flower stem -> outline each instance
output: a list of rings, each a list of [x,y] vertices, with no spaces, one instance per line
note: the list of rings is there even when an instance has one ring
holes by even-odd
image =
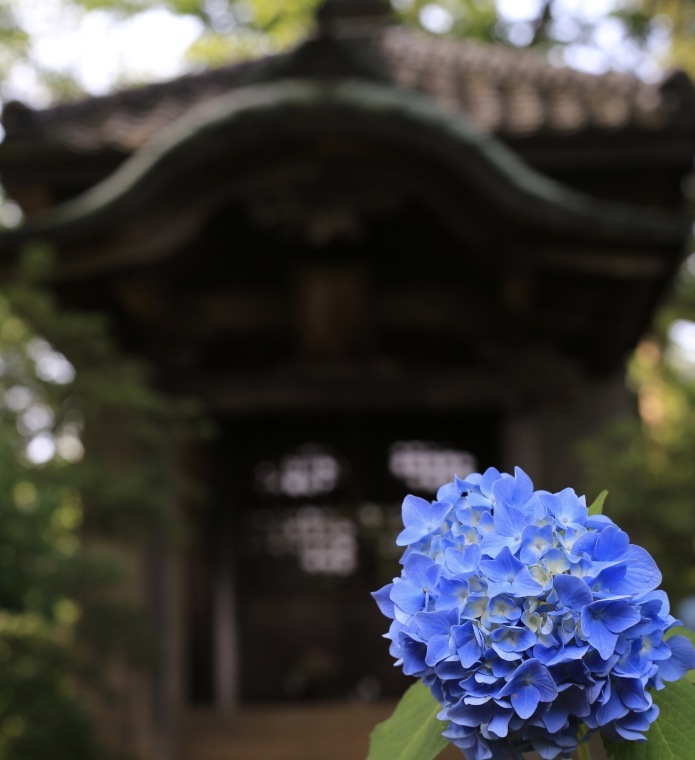
[[[591,752],[590,747],[588,742],[581,742],[577,748],[577,752],[578,760],[591,760]]]

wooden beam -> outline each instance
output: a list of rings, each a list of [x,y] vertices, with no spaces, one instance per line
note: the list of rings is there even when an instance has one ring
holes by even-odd
[[[258,412],[364,410],[374,409],[465,410],[488,408],[517,408],[526,404],[544,404],[552,400],[566,398],[580,384],[582,375],[578,368],[566,358],[548,353],[542,355],[529,351],[524,357],[503,353],[490,366],[465,369],[442,368],[424,369],[383,365],[377,368],[364,368],[356,365],[338,364],[264,373],[222,373],[215,377],[171,378],[166,388],[173,393],[195,398],[210,410],[224,414],[245,414]]]
[[[673,266],[672,258],[665,257],[663,251],[656,253],[652,251],[632,251],[609,249],[563,249],[538,247],[519,251],[515,254],[524,260],[527,264],[553,272],[566,272],[620,280],[653,280],[668,274]]]

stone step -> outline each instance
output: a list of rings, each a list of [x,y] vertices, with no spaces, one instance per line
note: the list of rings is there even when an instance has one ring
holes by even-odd
[[[370,732],[376,724],[390,715],[394,707],[393,702],[380,702],[373,704],[329,704],[298,706],[245,707],[227,716],[207,711],[191,711],[185,718],[183,729],[183,760],[364,760],[367,754]],[[462,754],[453,748],[448,748],[437,760],[461,760]]]

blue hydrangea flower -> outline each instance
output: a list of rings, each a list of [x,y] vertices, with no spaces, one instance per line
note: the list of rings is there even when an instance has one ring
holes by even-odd
[[[529,477],[517,467],[513,476],[492,468],[441,486],[434,502],[408,495],[403,504],[404,528],[396,542],[405,548],[400,576],[373,594],[383,614],[392,620],[388,634],[391,654],[406,674],[422,678],[442,706],[439,718],[449,724],[443,734],[472,760],[500,760],[531,749],[547,760],[568,756],[578,746],[581,727],[617,739],[640,741],[659,713],[650,692],[678,679],[695,666],[695,652],[687,637],[663,635],[679,623],[670,613],[667,595],[658,588],[662,577],[652,557],[604,515],[589,516],[585,500],[569,488],[555,494],[535,490]]]

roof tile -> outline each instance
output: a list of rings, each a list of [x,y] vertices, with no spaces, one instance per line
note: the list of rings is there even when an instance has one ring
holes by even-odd
[[[610,131],[632,128],[649,131],[673,123],[684,110],[695,111],[691,102],[685,109],[682,101],[688,80],[674,81],[665,91],[659,84],[646,83],[630,73],[610,73],[598,76],[554,65],[537,53],[470,41],[463,42],[426,35],[391,26],[374,36],[373,44],[389,76],[398,85],[430,97],[443,108],[461,113],[481,131],[518,138],[538,133],[562,135],[588,129]],[[93,151],[111,148],[127,152],[135,151],[168,124],[196,106],[242,85],[251,76],[273,61],[273,56],[254,61],[238,63],[184,76],[177,79],[35,111],[17,104],[7,104],[4,116],[7,142],[18,141],[56,145],[79,151]],[[693,99],[691,84],[687,94]]]

